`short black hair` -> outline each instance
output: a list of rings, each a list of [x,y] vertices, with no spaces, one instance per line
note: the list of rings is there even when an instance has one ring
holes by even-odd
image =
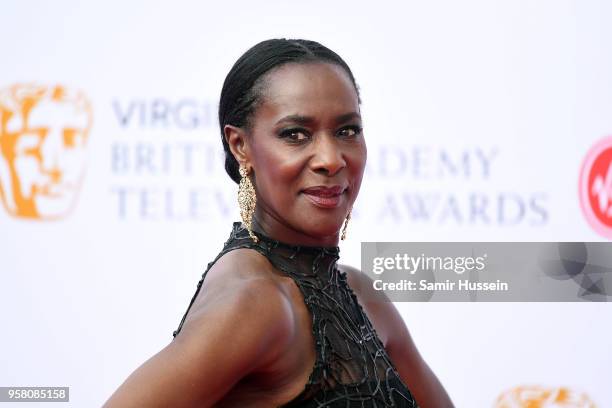
[[[301,39],[282,39],[265,40],[255,45],[245,52],[235,63],[226,77],[221,92],[219,107],[219,122],[222,141],[225,153],[225,167],[227,174],[238,184],[240,180],[239,166],[229,147],[224,134],[224,126],[228,124],[238,127],[250,128],[250,119],[262,95],[262,83],[261,79],[268,71],[287,63],[301,63],[324,62],[335,64],[341,67],[345,70],[354,86],[360,103],[359,89],[352,73],[345,61],[336,53],[318,42]]]

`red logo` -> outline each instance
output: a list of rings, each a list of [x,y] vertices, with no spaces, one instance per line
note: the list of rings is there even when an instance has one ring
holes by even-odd
[[[607,238],[612,239],[612,135],[600,141],[592,147],[586,156],[583,162],[579,182],[579,194],[581,206],[587,220],[596,232]]]

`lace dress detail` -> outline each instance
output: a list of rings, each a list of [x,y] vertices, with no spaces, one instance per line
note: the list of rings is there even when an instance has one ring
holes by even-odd
[[[306,305],[312,317],[312,328],[316,349],[315,364],[303,391],[282,408],[346,407],[375,408],[387,407],[418,408],[413,396],[401,379],[352,289],[347,284],[346,273],[339,271],[336,263],[339,258],[339,247],[296,246],[277,241],[260,233],[254,232],[260,239],[258,243],[253,242],[242,223],[234,221],[232,231],[221,252],[208,266],[197,285],[197,289],[177,329],[173,333],[174,338],[179,333],[190,309],[197,296],[207,272],[220,257],[229,251],[240,248],[251,248],[266,256],[274,267],[294,280],[303,296]]]

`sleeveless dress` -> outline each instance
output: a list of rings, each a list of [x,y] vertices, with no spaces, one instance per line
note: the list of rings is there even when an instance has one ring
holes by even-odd
[[[317,407],[370,408],[394,407],[419,408],[413,396],[400,377],[352,289],[348,286],[346,274],[337,268],[336,262],[339,258],[339,247],[296,246],[281,242],[254,231],[260,242],[256,243],[250,238],[247,230],[241,222],[234,222],[232,231],[222,250],[208,266],[197,286],[196,291],[173,337],[179,333],[190,309],[196,298],[208,271],[221,256],[232,250],[240,248],[251,248],[265,256],[275,268],[293,279],[303,296],[306,305],[312,317],[312,327],[316,348],[315,364],[303,391],[291,401],[280,408],[313,408]]]

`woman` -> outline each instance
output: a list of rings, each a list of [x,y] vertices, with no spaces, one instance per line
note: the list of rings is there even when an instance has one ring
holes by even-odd
[[[417,351],[398,312],[391,302],[368,302],[356,290],[363,275],[359,271],[337,264],[340,230],[344,239],[351,210],[359,191],[367,156],[361,121],[359,91],[348,65],[336,53],[313,41],[277,39],[261,42],[247,51],[233,66],[223,85],[218,113],[228,174],[239,186],[239,202],[243,223],[235,223],[221,253],[208,265],[172,342],[135,371],[106,403],[106,407],[412,407],[453,407],[448,395]]]

